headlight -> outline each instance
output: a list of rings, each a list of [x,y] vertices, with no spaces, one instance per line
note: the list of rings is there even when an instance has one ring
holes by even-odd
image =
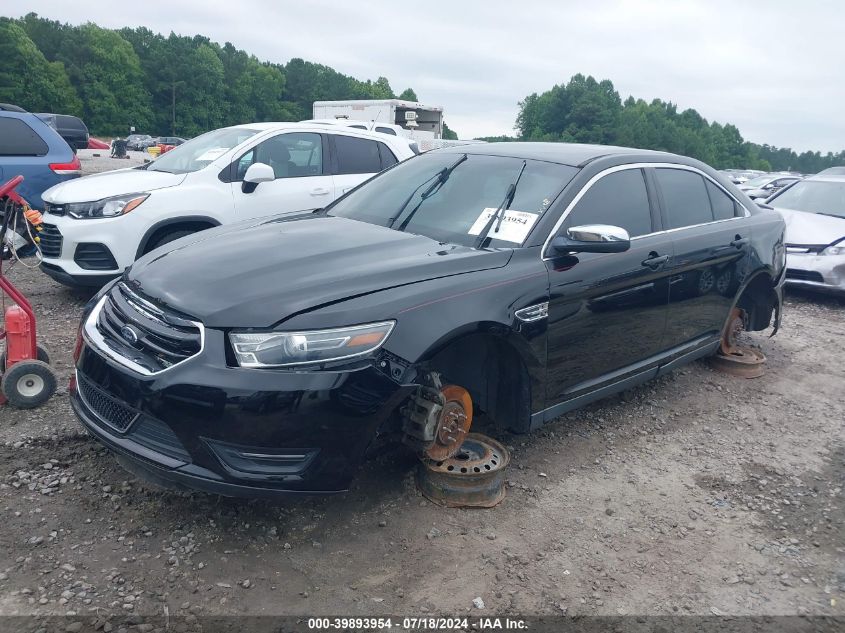
[[[72,203],[64,205],[67,213],[72,217],[78,219],[84,219],[114,217],[125,214],[136,208],[148,198],[149,194],[145,193],[135,193],[125,195],[112,197],[92,202],[78,203]]]
[[[257,333],[233,332],[228,335],[239,365],[243,367],[273,367],[310,364],[342,360],[365,355],[379,348],[386,340],[395,325],[393,321],[325,330],[294,332],[273,332]]]
[[[829,246],[822,251],[822,255],[829,255],[833,256],[840,255],[845,255],[845,239],[843,239]]]

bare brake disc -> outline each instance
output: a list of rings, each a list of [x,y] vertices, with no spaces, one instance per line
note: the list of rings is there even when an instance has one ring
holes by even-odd
[[[438,374],[430,373],[426,385],[421,386],[410,398],[403,410],[404,424],[403,422],[404,441],[423,456],[433,460],[444,460],[458,453],[471,427],[473,416],[472,399],[465,388],[455,385],[442,385]]]
[[[734,307],[723,332],[718,353],[709,358],[709,364],[714,369],[735,376],[749,378],[755,378],[763,375],[766,358],[759,350],[739,344],[739,337],[744,329],[745,320],[743,310]]]

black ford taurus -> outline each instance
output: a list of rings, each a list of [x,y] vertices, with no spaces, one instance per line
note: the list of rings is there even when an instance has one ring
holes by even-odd
[[[779,214],[759,208],[716,171],[696,160],[665,153],[613,147],[564,144],[506,143],[456,147],[420,155],[396,166],[351,191],[328,208],[205,231],[149,253],[94,298],[83,316],[71,402],[85,427],[118,455],[123,465],[151,479],[233,496],[271,496],[294,492],[337,492],[346,488],[365,454],[381,435],[404,434],[406,443],[431,456],[447,453],[479,415],[515,432],[528,432],[575,408],[717,352],[731,315],[740,315],[747,330],[778,329],[784,273],[784,223]]]

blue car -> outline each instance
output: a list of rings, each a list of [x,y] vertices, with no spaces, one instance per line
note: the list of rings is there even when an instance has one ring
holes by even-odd
[[[24,180],[16,191],[25,198],[34,209],[43,210],[42,193],[56,184],[80,176],[81,163],[68,144],[56,131],[35,115],[4,104],[0,104],[0,183],[5,182],[17,175],[24,175]]]

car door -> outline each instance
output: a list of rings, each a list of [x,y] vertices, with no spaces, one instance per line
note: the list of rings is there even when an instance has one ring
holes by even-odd
[[[663,350],[663,337],[667,317],[668,289],[667,267],[673,255],[671,240],[657,231],[660,220],[653,194],[641,168],[621,167],[608,172],[587,184],[566,216],[558,233],[564,233],[568,228],[588,224],[608,224],[626,229],[631,237],[630,250],[619,253],[587,253],[555,255],[547,260],[550,283],[550,297],[548,323],[547,400],[548,407],[618,382],[654,364],[642,363]]]
[[[670,266],[670,305],[666,331],[666,340],[669,347],[679,347],[718,338],[749,263],[750,228],[744,218],[746,211],[725,189],[696,169],[677,167],[658,167],[652,171],[661,204],[662,220],[673,240],[675,256]]]
[[[242,219],[322,208],[334,199],[334,178],[324,168],[325,149],[323,136],[317,133],[305,132],[283,132],[262,141],[235,160],[231,185],[237,219]],[[248,167],[255,163],[268,164],[274,169],[275,180],[261,183],[254,188],[243,187],[243,179]]]
[[[382,170],[397,162],[396,157],[384,143],[375,140],[337,133],[329,134],[333,150],[332,171],[334,175],[335,195],[339,197]]]

